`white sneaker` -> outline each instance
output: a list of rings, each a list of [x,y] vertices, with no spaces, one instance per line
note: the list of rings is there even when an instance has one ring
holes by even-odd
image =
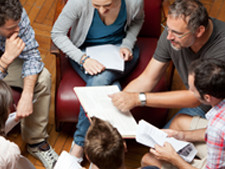
[[[58,158],[58,155],[57,154],[47,142],[44,142],[44,143],[38,146],[33,148],[28,145],[27,147],[27,151],[36,158],[41,161],[45,168],[48,169],[53,169],[54,165],[56,162]]]

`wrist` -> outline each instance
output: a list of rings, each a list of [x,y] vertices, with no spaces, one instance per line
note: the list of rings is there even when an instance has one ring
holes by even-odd
[[[7,71],[7,67],[8,67],[6,63],[2,60],[2,56],[0,59],[0,68],[1,72],[2,72],[6,73]]]
[[[147,102],[147,98],[145,93],[144,92],[140,92],[138,96],[139,100],[139,105],[144,106],[145,106]]]
[[[82,56],[82,57],[80,61],[80,65],[82,68],[87,59],[91,58],[90,57],[86,55]]]

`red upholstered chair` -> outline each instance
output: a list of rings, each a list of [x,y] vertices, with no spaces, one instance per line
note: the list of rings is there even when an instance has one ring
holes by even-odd
[[[51,47],[51,52],[56,55],[56,69],[57,73],[56,78],[56,85],[55,108],[55,114],[56,130],[59,130],[62,122],[77,122],[80,108],[79,102],[73,91],[73,86],[85,86],[85,83],[74,70],[73,70],[64,54],[57,49],[53,44]],[[160,23],[161,23],[162,4],[161,0],[144,0],[145,9],[145,21],[142,29],[138,38],[137,44],[140,49],[140,58],[137,67],[125,78],[120,81],[123,87],[127,85],[130,81],[138,76],[145,68],[152,57],[157,44],[157,41],[160,35],[161,31]],[[139,107],[132,110],[133,115],[137,121],[140,119],[144,119],[161,128],[165,123],[167,119],[167,109],[152,108],[146,107]],[[171,82],[173,70],[172,65],[167,72],[162,78],[160,82],[153,91],[164,91],[169,89]],[[58,0],[55,18],[56,19],[66,2],[66,0]]]

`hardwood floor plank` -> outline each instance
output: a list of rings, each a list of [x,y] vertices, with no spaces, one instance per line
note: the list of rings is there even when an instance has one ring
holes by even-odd
[[[54,2],[55,4],[55,0],[48,0],[44,2],[43,6],[40,11],[35,20],[35,22],[39,23],[43,23],[44,21],[47,17],[49,12],[52,8],[51,7]]]
[[[225,0],[223,0],[223,3],[222,3],[220,11],[217,18],[223,21],[225,21],[225,9],[224,11],[225,7]]]
[[[25,4],[24,3],[24,8],[25,8],[27,13],[29,16],[29,18],[31,18],[30,15],[29,15],[32,8],[36,0],[27,0]]]
[[[39,0],[35,2],[31,9],[29,13],[30,21],[31,21],[31,25],[32,25],[40,11],[43,7],[43,5],[45,1],[46,0]]]
[[[220,7],[222,7],[224,2],[223,1],[225,0],[216,0],[215,2],[211,4],[210,9],[208,11],[210,16],[216,18],[218,18],[218,16],[221,11],[222,10],[224,9]]]

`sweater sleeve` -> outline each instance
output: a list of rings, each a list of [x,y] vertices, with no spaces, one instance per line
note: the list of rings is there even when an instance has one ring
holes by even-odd
[[[133,5],[129,4],[127,4],[127,8],[131,8],[126,10],[130,11],[128,13],[128,19],[126,37],[124,38],[122,42],[121,47],[127,47],[131,52],[137,39],[137,37],[139,33],[144,22],[144,5],[143,0],[135,0],[135,3],[133,0]],[[132,21],[129,21],[130,20]]]

